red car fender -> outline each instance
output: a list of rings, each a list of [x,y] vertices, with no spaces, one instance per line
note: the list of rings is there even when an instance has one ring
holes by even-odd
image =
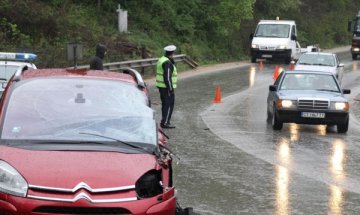
[[[176,203],[175,190],[176,189],[172,188],[170,190],[163,194],[163,198],[165,201],[154,206],[148,209],[146,213],[148,215],[175,215],[176,211]]]
[[[6,211],[9,213],[16,213],[17,211],[16,207],[10,203],[2,200],[0,200],[0,206],[1,210]]]

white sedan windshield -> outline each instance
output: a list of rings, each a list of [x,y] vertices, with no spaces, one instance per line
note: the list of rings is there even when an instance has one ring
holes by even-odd
[[[335,59],[332,55],[314,54],[305,54],[301,56],[298,62],[298,64],[303,65],[310,65],[327,66],[331,66],[331,67],[335,66]]]
[[[280,90],[314,90],[321,91],[340,92],[340,90],[337,84],[335,79],[332,75],[322,74],[315,74],[307,73],[305,74],[290,73],[286,74],[282,81],[280,88]]]
[[[21,85],[17,86],[13,91],[7,107],[2,136],[3,139],[18,139],[41,140],[45,139],[56,140],[74,140],[83,141],[104,140],[103,136],[123,141],[156,145],[156,125],[153,110],[147,106],[147,100],[146,95],[133,84],[117,81],[79,78],[64,78],[60,79],[47,78],[20,82]]]

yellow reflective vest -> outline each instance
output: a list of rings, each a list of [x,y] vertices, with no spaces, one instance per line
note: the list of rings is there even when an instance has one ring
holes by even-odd
[[[164,71],[162,66],[164,62],[168,61],[171,62],[169,58],[164,56],[163,56],[158,60],[156,68],[156,86],[160,88],[166,88],[166,85],[164,79]],[[171,87],[175,89],[177,86],[177,70],[174,64],[173,65],[173,70],[171,78],[172,85]]]

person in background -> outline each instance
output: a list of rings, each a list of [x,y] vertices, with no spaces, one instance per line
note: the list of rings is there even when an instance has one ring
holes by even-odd
[[[90,69],[93,70],[103,70],[103,60],[106,54],[107,49],[105,45],[101,44],[97,44],[96,49],[96,55],[91,58],[90,63]]]
[[[162,118],[160,123],[160,127],[168,129],[175,128],[175,126],[170,123],[171,118],[174,107],[175,101],[175,90],[177,86],[177,72],[175,64],[173,57],[176,49],[176,45],[169,45],[164,48],[165,53],[164,56],[160,57],[157,63],[156,70],[156,86],[158,87],[162,104]]]

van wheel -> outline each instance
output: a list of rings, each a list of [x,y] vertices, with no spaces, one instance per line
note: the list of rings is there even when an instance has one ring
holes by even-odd
[[[285,57],[285,64],[290,64],[291,62],[291,57],[287,57],[286,59]]]

